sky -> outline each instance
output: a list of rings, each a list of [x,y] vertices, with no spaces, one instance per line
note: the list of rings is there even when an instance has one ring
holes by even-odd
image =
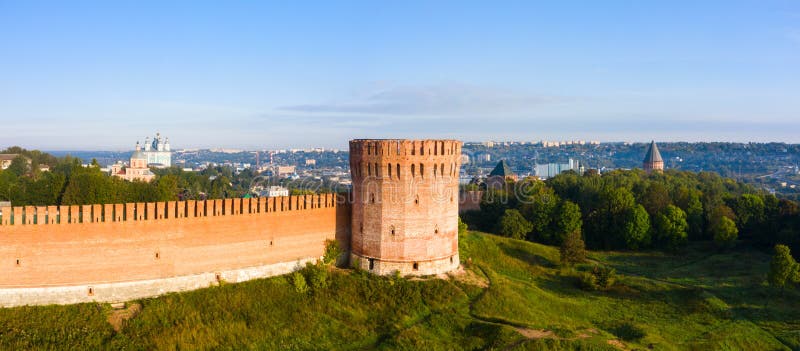
[[[0,1],[0,148],[12,145],[49,150],[125,150],[157,132],[169,137],[173,148],[219,147],[257,149],[316,147],[345,148],[351,138],[453,138],[468,141],[494,140],[707,141],[800,142],[800,1],[678,1],[532,1],[102,1]]]

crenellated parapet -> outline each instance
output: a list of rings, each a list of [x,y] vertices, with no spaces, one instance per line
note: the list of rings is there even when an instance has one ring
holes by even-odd
[[[345,195],[333,194],[314,194],[279,197],[261,198],[242,198],[136,203],[57,206],[21,206],[0,208],[0,233],[3,226],[22,225],[56,225],[140,221],[159,221],[175,219],[251,215],[322,208],[333,208],[347,199]]]

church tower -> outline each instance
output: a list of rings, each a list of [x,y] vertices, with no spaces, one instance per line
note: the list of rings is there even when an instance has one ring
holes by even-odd
[[[455,140],[404,140],[358,139],[350,141],[350,164],[353,188],[351,262],[372,273],[384,275],[398,271],[404,275],[426,275],[443,273],[459,267],[458,244],[458,181],[462,143]]]
[[[651,143],[643,161],[643,169],[648,173],[654,172],[659,172],[663,171],[664,167],[664,163],[658,148],[655,142],[651,140]]]

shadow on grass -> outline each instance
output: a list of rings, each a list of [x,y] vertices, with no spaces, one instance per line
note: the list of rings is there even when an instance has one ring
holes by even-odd
[[[498,243],[498,247],[507,255],[532,265],[542,266],[548,268],[557,268],[557,262],[554,262],[538,254],[532,253],[521,248],[511,246],[507,244],[503,243]]]

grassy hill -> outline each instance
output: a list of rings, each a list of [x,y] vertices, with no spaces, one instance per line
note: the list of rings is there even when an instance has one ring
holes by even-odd
[[[466,271],[448,279],[408,279],[374,276],[361,272],[337,269],[328,273],[326,281],[304,293],[297,292],[290,276],[251,281],[138,301],[136,309],[115,312],[106,304],[27,307],[0,310],[0,349],[298,349],[412,349],[435,350],[479,349],[518,350],[608,350],[631,349],[682,350],[800,350],[800,293],[789,291],[781,298],[762,285],[770,257],[757,251],[737,251],[721,254],[703,246],[693,246],[679,254],[596,252],[590,255],[592,263],[612,266],[619,272],[618,283],[608,291],[588,292],[576,288],[575,272],[557,267],[558,251],[551,247],[474,232],[461,237],[461,255]],[[133,316],[120,324],[124,313]]]

